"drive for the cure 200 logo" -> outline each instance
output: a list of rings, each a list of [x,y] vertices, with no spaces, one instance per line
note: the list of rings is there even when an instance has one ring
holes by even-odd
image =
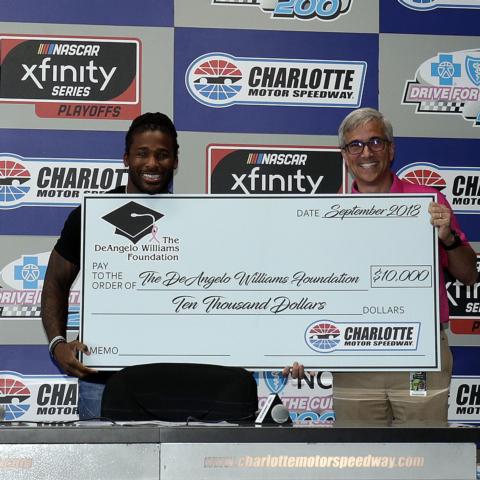
[[[295,18],[301,20],[309,20],[313,19],[328,20],[335,20],[341,15],[349,12],[352,0],[256,0],[212,0],[212,5],[258,6],[262,11],[270,13],[272,19],[284,19]]]
[[[191,96],[200,103],[212,107],[225,107],[237,104],[330,107],[343,107],[352,108],[360,106],[367,65],[363,61],[351,61],[318,60],[234,57],[224,53],[212,53],[201,56],[192,62],[186,72],[186,86]]]
[[[480,49],[466,50],[447,53],[439,53],[435,56],[424,61],[418,68],[415,75],[415,79],[407,81],[405,86],[403,104],[416,105],[416,112],[443,115],[462,115],[465,120],[472,121],[474,126],[480,126]]]
[[[13,36],[0,36],[1,61],[0,102],[29,103],[36,103],[36,114],[42,117],[87,118],[133,118],[140,110],[139,81],[140,49],[140,42],[135,39],[57,37]]]

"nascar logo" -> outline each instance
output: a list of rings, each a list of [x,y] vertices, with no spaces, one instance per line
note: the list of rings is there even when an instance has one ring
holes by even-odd
[[[100,49],[100,45],[90,44],[74,44],[52,43],[40,43],[38,47],[37,53],[40,55],[63,55],[86,56],[98,56]]]
[[[223,53],[210,53],[202,56],[194,60],[187,69],[185,80],[187,89],[191,96],[200,103],[212,107],[225,107],[237,104],[302,106],[355,108],[360,105],[362,96],[367,65],[363,62],[285,59],[239,58]]]
[[[431,10],[439,8],[455,8],[460,9],[464,8],[471,9],[480,8],[480,0],[398,0],[401,4],[410,9],[422,11]]]
[[[338,0],[334,1],[328,0],[311,0],[307,2],[304,0],[212,0],[212,5],[259,6],[263,12],[271,13],[271,18],[296,18],[302,20],[310,20],[315,18],[328,21],[335,20],[341,15],[349,12],[352,0]]]

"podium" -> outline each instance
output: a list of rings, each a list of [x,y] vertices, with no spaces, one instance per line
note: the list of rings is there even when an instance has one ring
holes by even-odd
[[[153,424],[107,425],[87,423],[68,425],[42,426],[0,425],[0,479],[42,479],[97,480],[150,479],[173,480],[242,479],[284,479],[307,480],[311,479],[348,480],[354,479],[439,480],[474,480],[476,476],[477,447],[480,443],[480,428],[411,428],[271,427],[212,425],[177,426]]]

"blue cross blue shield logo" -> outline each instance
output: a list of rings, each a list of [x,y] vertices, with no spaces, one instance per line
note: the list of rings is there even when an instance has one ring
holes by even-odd
[[[269,371],[264,373],[264,379],[267,386],[272,393],[280,393],[284,389],[287,384],[289,378],[283,376],[281,371]]]
[[[431,75],[439,78],[439,85],[444,86],[449,86],[453,85],[453,79],[461,76],[461,64],[454,62],[452,55],[446,54],[439,54],[438,58],[438,62],[433,62],[431,65]]]
[[[465,66],[468,77],[478,88],[480,85],[480,57],[474,57],[467,55],[465,61]]]
[[[39,282],[44,280],[46,269],[46,265],[39,264],[39,260],[38,256],[23,256],[23,263],[20,265],[15,265],[14,270],[14,276],[15,280],[22,281],[24,289],[37,289],[39,286]]]

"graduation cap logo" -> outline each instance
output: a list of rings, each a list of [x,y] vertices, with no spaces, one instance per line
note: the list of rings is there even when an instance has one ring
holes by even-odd
[[[134,244],[135,244],[148,234],[152,235],[151,240],[158,242],[156,238],[157,228],[154,223],[165,215],[135,202],[131,201],[124,205],[102,217],[106,221],[116,227],[115,234],[121,235],[127,238]]]

